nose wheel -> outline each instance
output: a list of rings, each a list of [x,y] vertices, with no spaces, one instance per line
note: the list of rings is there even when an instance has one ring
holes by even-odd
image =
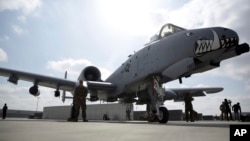
[[[159,115],[157,116],[159,123],[167,123],[169,119],[169,113],[166,107],[159,107]]]
[[[156,122],[158,121],[160,123],[167,123],[169,119],[169,113],[166,107],[159,107],[159,111],[158,114],[155,112],[151,112],[153,113],[148,114],[148,122]]]

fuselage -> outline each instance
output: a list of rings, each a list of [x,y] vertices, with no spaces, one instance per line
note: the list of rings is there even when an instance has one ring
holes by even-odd
[[[143,48],[131,55],[129,57],[114,73],[107,78],[106,82],[111,82],[117,86],[116,92],[115,90],[114,95],[118,95],[124,93],[134,93],[138,91],[143,90],[143,86],[150,82],[150,79],[147,79],[152,75],[156,75],[162,77],[162,83],[164,83],[175,80],[181,77],[187,77],[195,73],[202,72],[219,66],[215,66],[220,63],[221,60],[226,59],[232,57],[231,55],[227,57],[221,58],[226,52],[232,48],[235,48],[238,44],[239,39],[237,33],[232,30],[221,27],[216,27],[212,28],[208,28],[189,30],[182,30],[171,34],[154,41],[145,45]]]

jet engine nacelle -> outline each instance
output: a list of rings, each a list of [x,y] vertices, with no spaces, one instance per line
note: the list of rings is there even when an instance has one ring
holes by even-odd
[[[32,86],[29,90],[29,93],[34,96],[39,96],[40,94],[40,92],[37,85]]]
[[[90,92],[90,101],[93,102],[98,101],[99,100],[98,96],[97,91],[94,90]]]
[[[165,93],[164,100],[171,100],[176,98],[177,96],[177,94],[173,91],[169,89],[166,89],[164,93]]]
[[[87,68],[83,69],[79,77],[78,76],[78,80],[91,81],[101,81],[101,74],[98,68],[97,68],[93,66],[88,66],[90,67],[85,67]]]

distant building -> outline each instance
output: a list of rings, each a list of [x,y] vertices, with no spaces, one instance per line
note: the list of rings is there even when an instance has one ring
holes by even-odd
[[[241,117],[240,116],[241,121],[245,122],[249,122],[250,120],[250,112],[242,112]]]
[[[130,117],[132,121],[133,119],[133,104],[123,104],[113,103],[111,104],[99,104],[87,105],[87,109],[86,111],[88,120],[103,120],[104,114],[106,114],[110,120],[127,120],[127,114],[126,112],[128,108],[132,109],[130,113]],[[70,116],[71,106],[54,106],[52,107],[44,107],[43,118],[46,119],[68,119]],[[79,119],[81,119],[81,112],[79,115]]]
[[[42,112],[31,111],[23,110],[16,110],[8,109],[6,118],[33,118],[31,117],[36,118],[41,118],[42,116]],[[0,111],[0,116],[2,116],[2,108]],[[37,116],[37,117],[34,116],[38,115]]]

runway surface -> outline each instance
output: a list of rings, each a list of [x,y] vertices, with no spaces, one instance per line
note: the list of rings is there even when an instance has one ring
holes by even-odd
[[[80,140],[89,141],[153,141],[229,141],[229,125],[232,124],[250,124],[250,123],[234,122],[208,121],[200,121],[191,123],[187,123],[183,121],[169,121],[168,124],[151,123],[140,121],[121,122],[115,121],[104,122],[104,121],[75,122],[67,122],[63,120],[41,120],[19,119],[8,119],[4,120],[0,120],[0,141],[44,141],[76,141]]]

